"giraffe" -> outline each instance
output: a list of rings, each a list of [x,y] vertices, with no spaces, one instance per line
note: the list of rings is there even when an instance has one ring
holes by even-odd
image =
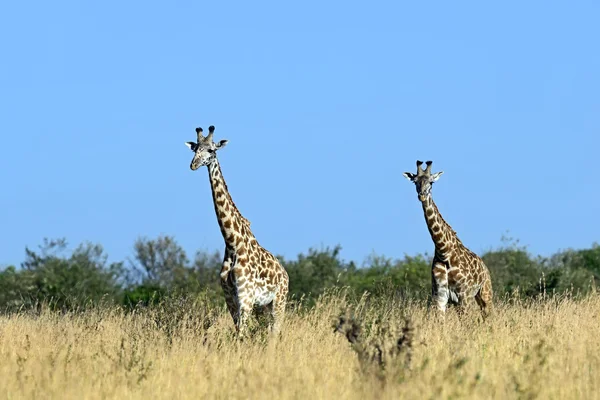
[[[269,312],[273,318],[270,327],[272,333],[279,333],[284,316],[289,282],[288,274],[274,255],[260,246],[250,229],[250,221],[243,217],[231,198],[217,158],[216,152],[224,147],[229,141],[223,139],[217,143],[213,142],[214,126],[210,126],[208,135],[204,138],[202,128],[196,128],[197,138],[196,142],[185,142],[194,153],[190,166],[193,171],[203,166],[207,166],[215,211],[220,229],[225,242],[224,258],[220,274],[220,280],[228,309],[232,317],[239,337],[243,339],[247,326],[247,322],[255,306],[262,308],[263,312]]]
[[[432,266],[432,299],[439,310],[444,313],[449,300],[459,306],[459,311],[463,310],[464,306],[470,302],[473,297],[481,309],[484,317],[488,316],[492,306],[492,287],[489,271],[481,258],[464,246],[451,226],[444,220],[432,198],[431,192],[432,184],[437,181],[444,171],[431,174],[432,161],[427,161],[425,170],[421,169],[422,161],[417,161],[417,175],[405,171],[403,175],[416,185],[418,197],[422,204],[428,229],[435,245],[435,251]]]

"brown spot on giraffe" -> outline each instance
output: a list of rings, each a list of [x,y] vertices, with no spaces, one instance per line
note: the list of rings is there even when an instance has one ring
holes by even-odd
[[[457,268],[455,268],[448,271],[448,279],[453,282],[458,280],[459,278],[459,269]]]
[[[407,172],[403,175],[415,184],[419,198],[423,207],[426,222],[435,246],[435,251],[432,266],[432,290],[434,302],[441,311],[445,311],[448,301],[455,298],[461,308],[474,296],[485,317],[491,312],[493,294],[490,273],[482,259],[463,245],[456,233],[443,218],[432,198],[431,193],[432,184],[437,181],[443,172],[431,173],[432,162],[428,160],[426,170],[421,169],[422,162],[417,160],[417,174]],[[444,267],[448,272],[444,276],[440,271]],[[445,280],[437,277],[443,275]]]
[[[190,167],[193,171],[203,166],[207,166],[215,211],[225,243],[225,252],[221,274],[221,282],[227,306],[240,337],[244,336],[248,319],[254,306],[266,307],[270,310],[273,320],[271,327],[272,332],[279,332],[284,317],[289,283],[288,274],[274,256],[258,244],[250,228],[250,221],[243,217],[233,202],[216,156],[216,152],[227,144],[225,139],[215,144],[213,137],[214,127],[210,126],[208,136],[203,136],[201,129],[197,129],[197,141],[185,143],[195,152]]]
[[[461,257],[455,253],[454,253],[450,255],[449,259],[450,265],[459,265],[460,261],[461,259],[462,261],[462,257]]]

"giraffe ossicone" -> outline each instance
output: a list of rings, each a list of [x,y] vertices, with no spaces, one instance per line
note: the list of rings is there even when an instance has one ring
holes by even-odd
[[[196,128],[197,138],[196,142],[186,142],[186,145],[195,153],[190,165],[191,170],[196,170],[203,166],[207,166],[216,216],[225,244],[224,258],[220,274],[221,285],[224,292],[226,303],[239,335],[243,338],[248,320],[256,306],[272,315],[271,331],[275,333],[279,332],[284,318],[289,282],[289,277],[277,258],[259,244],[250,229],[250,221],[243,217],[231,198],[217,158],[216,152],[224,147],[229,141],[223,140],[216,143],[212,140],[215,129],[211,124],[208,136],[204,137],[202,128]]]
[[[432,266],[432,295],[433,301],[439,310],[444,312],[448,302],[457,303],[461,309],[474,298],[486,317],[491,310],[493,293],[489,270],[481,258],[464,246],[453,229],[443,218],[432,198],[431,191],[433,183],[437,181],[443,173],[442,171],[435,173],[431,173],[432,161],[426,161],[426,169],[421,169],[423,161],[417,161],[417,174],[406,172],[402,175],[415,184],[419,200],[422,204],[428,229],[435,246],[435,251]]]

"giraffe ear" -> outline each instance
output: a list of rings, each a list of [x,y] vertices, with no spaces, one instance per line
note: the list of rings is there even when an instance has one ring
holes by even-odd
[[[226,146],[228,142],[228,140],[224,140],[226,139],[222,140],[219,143],[215,144],[217,150],[218,150]]]
[[[410,181],[414,181],[415,176],[414,174],[409,172],[404,172],[406,173],[403,173],[404,178],[405,177]]]
[[[434,182],[438,180],[440,176],[445,172],[441,171],[436,173],[435,173],[431,175],[430,180],[432,182]]]
[[[195,151],[197,146],[197,143],[191,142],[185,142],[185,145],[193,151]]]

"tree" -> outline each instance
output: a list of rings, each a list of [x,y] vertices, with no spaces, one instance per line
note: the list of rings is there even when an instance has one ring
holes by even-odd
[[[431,261],[423,255],[419,255],[412,257],[406,255],[404,259],[395,260],[374,254],[367,258],[363,268],[348,271],[346,279],[348,285],[356,290],[359,294],[367,291],[377,295],[392,292],[403,296],[425,298],[431,292]]]
[[[573,250],[571,249],[557,253],[550,257],[547,264],[554,275],[560,276],[560,280],[556,285],[556,291],[573,290],[582,293],[587,293],[591,288],[600,278],[600,246],[594,244],[591,249]]]
[[[45,239],[39,250],[35,251],[26,248],[26,258],[20,270],[9,268],[0,273],[0,288],[2,292],[0,303],[4,308],[13,308],[19,306],[29,307],[45,302],[54,308],[65,309],[71,309],[84,306],[89,303],[97,303],[102,300],[111,301],[116,299],[121,289],[119,279],[123,271],[123,263],[107,263],[107,256],[100,245],[94,245],[90,243],[80,244],[69,257],[61,255],[66,251],[67,243],[65,239],[51,240]]]
[[[221,291],[219,275],[222,263],[222,259],[218,252],[210,254],[199,251],[196,254],[193,264],[189,263],[186,253],[172,236],[160,236],[156,239],[139,238],[134,244],[135,254],[132,264],[137,276],[136,284],[130,285],[125,293],[124,300],[126,305],[131,306],[140,303],[146,305],[155,303],[168,296],[176,295],[195,296],[204,293],[210,298],[216,298]]]
[[[173,286],[176,281],[181,280],[182,276],[188,266],[189,261],[185,252],[181,246],[180,247],[172,236],[160,236],[154,240],[150,240],[146,238],[139,238],[134,245],[135,253],[133,265],[134,270],[138,272],[142,283],[152,285],[168,288]]]
[[[309,295],[316,297],[324,292],[325,288],[338,285],[341,274],[348,268],[338,256],[342,248],[338,245],[333,248],[328,247],[320,251],[310,248],[307,255],[302,254],[298,255],[297,261],[287,261],[280,259],[289,276],[290,284],[290,295],[294,296]]]

